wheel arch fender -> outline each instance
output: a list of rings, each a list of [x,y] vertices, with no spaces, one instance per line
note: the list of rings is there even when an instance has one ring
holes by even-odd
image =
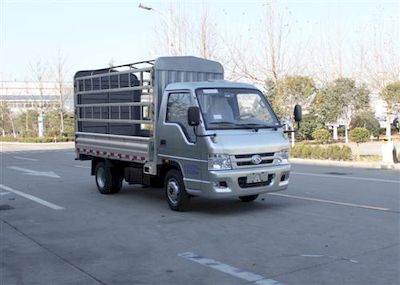
[[[169,161],[162,164],[160,168],[160,176],[161,176],[163,181],[165,180],[165,176],[167,173],[169,171],[173,169],[177,170],[181,173],[182,177],[184,175],[183,170],[183,168],[180,162],[176,161],[169,160]]]

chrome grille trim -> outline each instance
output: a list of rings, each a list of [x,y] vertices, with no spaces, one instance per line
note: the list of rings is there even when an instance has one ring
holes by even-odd
[[[235,168],[257,167],[264,167],[268,165],[273,165],[276,158],[275,154],[274,152],[271,152],[267,153],[259,153],[245,154],[241,154],[231,155],[230,158],[232,163],[232,167]],[[257,155],[261,156],[262,160],[260,164],[253,164],[251,159],[253,155]]]

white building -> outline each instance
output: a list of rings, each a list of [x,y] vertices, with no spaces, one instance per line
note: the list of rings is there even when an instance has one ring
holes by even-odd
[[[54,82],[44,82],[40,83],[36,82],[26,82],[2,81],[0,84],[0,102],[6,102],[11,112],[15,114],[21,113],[30,110],[36,109],[43,106],[45,108],[59,105],[60,101],[60,93],[56,83]],[[63,88],[64,95],[66,99],[65,102],[65,110],[72,111],[72,82],[67,82]]]

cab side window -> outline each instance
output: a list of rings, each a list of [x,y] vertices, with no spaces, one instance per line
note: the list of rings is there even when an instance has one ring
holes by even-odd
[[[182,93],[170,93],[168,98],[167,109],[166,122],[172,123],[176,123],[180,126],[188,141],[193,142],[195,141],[195,135],[192,127],[189,126],[187,122],[187,114],[188,108],[192,106],[196,106],[194,99],[190,93],[186,93],[180,92]]]

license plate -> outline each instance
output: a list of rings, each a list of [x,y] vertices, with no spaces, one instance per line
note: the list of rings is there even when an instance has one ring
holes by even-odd
[[[266,172],[262,172],[258,173],[252,173],[248,175],[247,176],[246,183],[250,184],[251,183],[255,183],[264,182],[268,180],[268,173]]]

